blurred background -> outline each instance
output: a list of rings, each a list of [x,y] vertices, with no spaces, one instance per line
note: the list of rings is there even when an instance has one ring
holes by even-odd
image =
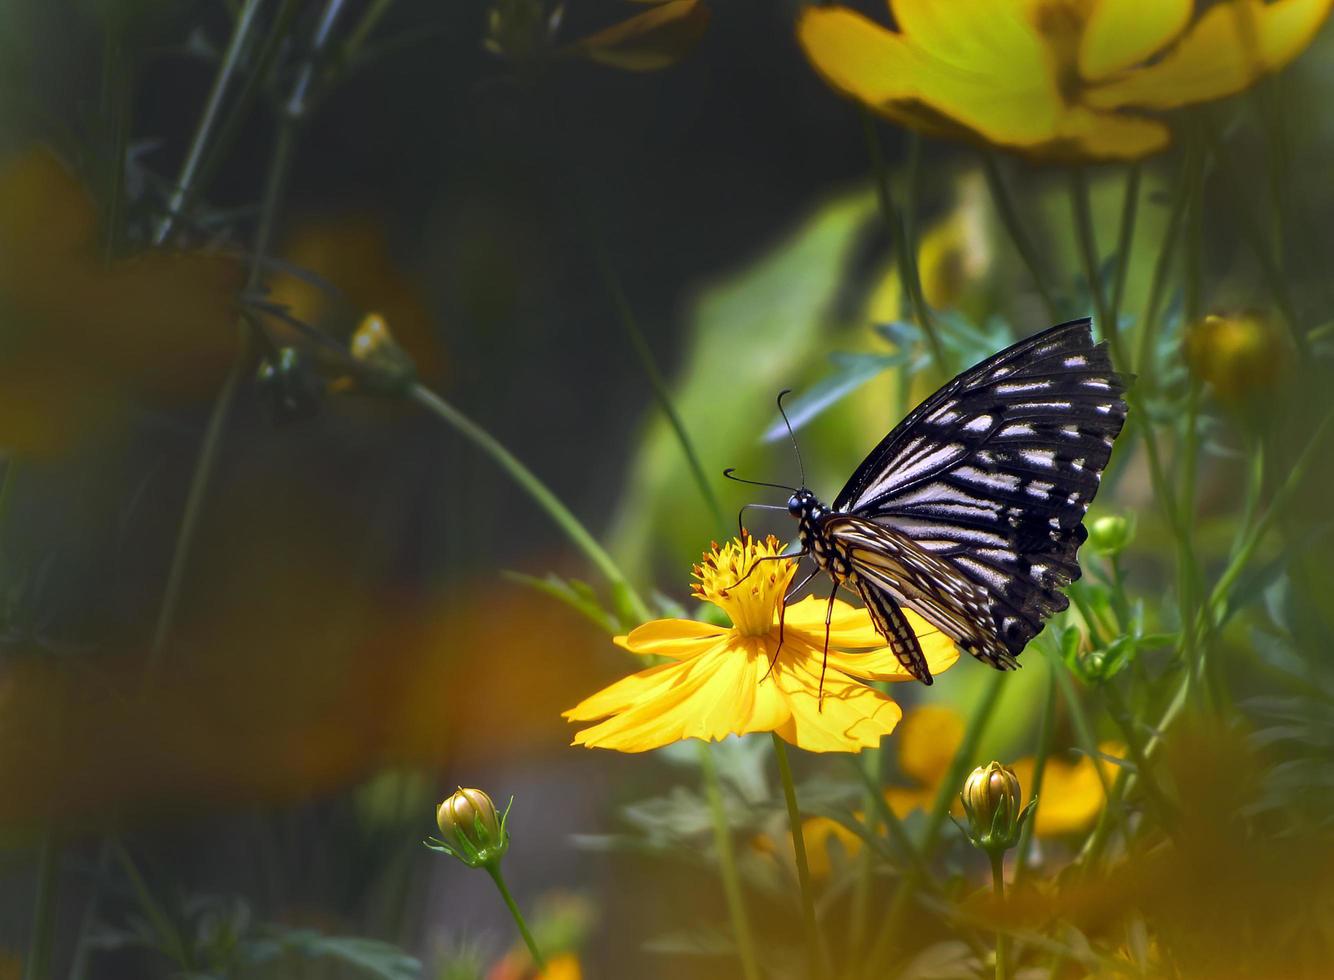
[[[523,977],[511,922],[486,877],[423,851],[438,801],[462,784],[514,801],[507,880],[541,937],[592,977],[735,976],[692,751],[635,757],[573,748],[561,712],[628,669],[596,615],[581,615],[568,581],[589,580],[604,607],[614,604],[587,561],[493,460],[418,404],[382,391],[349,354],[378,313],[420,378],[520,458],[581,520],[661,613],[689,606],[689,566],[746,500],[782,501],[721,480],[725,465],[761,480],[796,480],[790,444],[770,438],[777,390],[794,387],[809,484],[826,500],[903,412],[944,380],[923,357],[876,200],[863,113],[820,80],[793,36],[797,2],[693,2],[667,30],[606,34],[648,8],[619,0],[393,0],[14,1],[0,11],[0,436],[5,452],[0,526],[0,977]],[[1161,305],[1155,417],[1166,425],[1195,397],[1199,430],[1164,443],[1168,464],[1201,446],[1189,521],[1202,567],[1218,569],[1247,509],[1247,481],[1277,487],[1330,405],[1328,230],[1332,199],[1334,41],[1326,30],[1292,67],[1218,109],[1229,173],[1212,166],[1198,191],[1199,277],[1172,274]],[[942,315],[960,367],[1053,322],[997,212],[977,148],[878,123],[876,134],[913,231],[927,301]],[[1277,668],[1242,626],[1222,637],[1230,702],[1265,693],[1294,658],[1311,703],[1289,720],[1314,753],[1333,744],[1322,702],[1331,634],[1326,442],[1277,516],[1283,529],[1252,568],[1251,613],[1292,641]],[[797,929],[789,869],[767,854],[780,805],[760,751],[745,739],[721,753],[760,935]],[[1125,587],[1160,632],[1174,630],[1172,540],[1141,453],[1126,449],[1092,513],[1130,516],[1137,541],[1124,558]],[[1060,167],[1003,155],[997,165],[1049,274],[1061,318],[1093,313]],[[1180,143],[1142,163],[1138,222],[1121,305],[1129,318],[1147,306],[1186,151]],[[980,754],[1031,756],[1047,671],[1014,674]],[[1253,213],[1275,241],[1291,302],[1317,342],[1304,360],[1285,353],[1270,290],[1240,225]],[[1124,168],[1086,168],[1094,226],[1110,263],[1121,215]],[[973,705],[986,673],[968,662],[931,690],[894,691],[901,704]],[[717,497],[706,501],[653,392],[661,376]],[[1326,757],[1287,775],[1313,808],[1334,786]],[[797,760],[817,788],[843,769]],[[34,966],[32,936],[49,936],[49,958]],[[1205,312],[1228,317],[1227,326],[1194,329]],[[755,527],[788,535],[784,516]],[[853,5],[889,24],[879,3]]]

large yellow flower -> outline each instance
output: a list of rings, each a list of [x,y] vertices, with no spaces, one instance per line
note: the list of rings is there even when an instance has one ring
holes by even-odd
[[[694,596],[717,605],[731,618],[730,629],[690,620],[668,619],[646,623],[615,642],[633,652],[668,660],[620,680],[563,714],[572,721],[606,720],[578,732],[573,743],[628,752],[647,751],[688,737],[717,741],[731,734],[771,731],[807,751],[855,751],[874,746],[894,728],[902,714],[897,704],[860,680],[903,681],[912,679],[885,645],[865,611],[836,601],[829,633],[828,660],[821,693],[826,601],[811,597],[787,607],[780,651],[778,611],[795,570],[795,562],[774,558],[783,550],[779,540],[747,537],[713,549],[694,570]],[[906,610],[933,674],[952,666],[959,654],[952,642]]]
[[[1169,140],[1169,129],[1159,120],[1124,110],[1164,110],[1234,94],[1289,63],[1309,45],[1334,0],[1234,0],[1213,4],[1196,18],[1193,0],[889,0],[897,32],[844,7],[808,7],[799,17],[797,35],[811,63],[830,85],[891,120],[929,134],[970,138],[1039,156],[1061,159],[1137,159],[1165,147]]]

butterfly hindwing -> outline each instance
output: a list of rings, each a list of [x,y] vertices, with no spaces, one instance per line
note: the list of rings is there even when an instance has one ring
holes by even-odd
[[[870,579],[858,577],[856,584],[857,590],[877,630],[889,643],[891,650],[904,668],[915,678],[928,685],[933,683],[932,675],[916,634],[904,615],[901,608],[890,592],[877,586]]]
[[[1075,553],[1086,536],[1081,523],[1126,416],[1125,379],[1113,370],[1105,345],[1094,345],[1088,319],[1065,323],[1012,346],[956,377],[910,413],[862,463],[834,502],[833,512],[889,531],[895,550],[900,586],[881,586],[992,666],[1010,667],[1047,616],[1069,605],[1060,589],[1080,576]],[[871,575],[892,578],[868,528],[843,531],[861,538],[857,551]],[[916,591],[912,596],[899,590],[907,583]],[[954,599],[970,603],[965,612]],[[947,597],[931,598],[933,588]]]

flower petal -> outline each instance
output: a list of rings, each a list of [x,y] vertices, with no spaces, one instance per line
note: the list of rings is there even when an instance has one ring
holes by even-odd
[[[1069,106],[1059,120],[1054,135],[1048,144],[1031,148],[1033,155],[1061,161],[1093,159],[1102,160],[1132,160],[1139,159],[1165,148],[1170,140],[1169,129],[1159,121],[1131,115],[1094,111],[1082,106]]]
[[[964,736],[964,720],[956,710],[943,704],[924,704],[912,711],[905,720],[899,738],[899,767],[903,773],[923,784],[930,795],[934,797],[937,786],[947,773]]]
[[[866,610],[836,599],[830,624],[829,643],[830,648],[851,649],[881,647],[886,642],[877,632]],[[799,634],[810,640],[817,648],[823,649],[825,633],[825,618],[828,607],[828,599],[808,596],[788,606],[784,614],[784,630]]]
[[[1093,823],[1104,805],[1105,795],[1094,760],[1083,754],[1072,764],[1057,758],[1049,758],[1046,763],[1039,803],[1034,814],[1034,833],[1041,837],[1063,836],[1085,830]],[[1025,805],[1031,796],[1035,759],[1025,758],[1017,761],[1012,768],[1022,787]],[[1104,743],[1098,748],[1105,754],[1119,758],[1124,755],[1125,747],[1118,743]],[[1116,765],[1099,760],[1105,778],[1110,782],[1116,776]]]
[[[828,665],[853,677],[881,681],[911,681],[915,679],[902,665],[889,647],[863,654],[850,654],[832,648],[832,640]],[[911,610],[903,609],[904,614],[916,634],[931,673],[936,675],[952,667],[959,659],[959,652],[954,642]],[[817,650],[823,651],[823,633],[817,639],[811,641]],[[876,633],[877,642],[883,644],[884,640]]]
[[[818,651],[811,650],[806,656],[790,656],[785,646],[784,654],[770,676],[782,692],[792,716],[774,730],[787,741],[811,752],[858,752],[863,748],[878,746],[882,737],[893,731],[903,713],[897,704],[879,692],[853,680],[836,670],[825,671],[822,697],[820,685],[821,666]]]
[[[1123,77],[1086,91],[1085,102],[1100,109],[1130,106],[1166,109],[1234,94],[1254,83],[1265,73],[1276,71],[1295,59],[1309,44],[1330,10],[1331,0],[1234,0],[1211,7],[1169,54],[1153,65],[1127,72]]]
[[[710,648],[714,642],[728,631],[722,627],[692,620],[664,619],[651,621],[636,628],[627,636],[618,636],[613,639],[616,644],[635,653],[662,656],[680,660],[696,656]]]
[[[728,735],[771,730],[788,719],[789,708],[771,681],[758,682],[769,666],[765,639],[731,636],[691,660],[659,665],[625,678],[565,713],[570,720],[590,720],[605,714],[614,715],[601,723],[576,733],[574,744],[632,752],[646,751],[686,738],[720,740]]]
[[[1085,22],[1078,50],[1078,63],[1082,77],[1089,80],[1101,79],[1143,61],[1166,46],[1183,31],[1190,20],[1194,5],[1192,0],[1154,0],[1150,4],[1139,0],[1095,0]]]

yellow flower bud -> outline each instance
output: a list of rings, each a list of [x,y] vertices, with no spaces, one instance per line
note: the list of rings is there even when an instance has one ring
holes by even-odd
[[[489,796],[481,790],[469,788],[459,788],[454,794],[438,805],[436,814],[442,840],[427,840],[427,846],[452,855],[473,868],[498,862],[508,848],[509,836],[505,826],[508,810],[500,814]]]
[[[370,313],[363,319],[350,340],[349,351],[353,359],[361,366],[360,379],[363,385],[370,390],[386,393],[397,393],[413,383],[416,376],[415,367],[410,356],[396,342],[384,318],[379,313]]]
[[[1282,342],[1271,322],[1261,315],[1251,312],[1234,315],[1207,315],[1187,329],[1184,345],[1184,357],[1193,375],[1210,385],[1222,401],[1235,402],[1270,386],[1278,376],[1282,360]]]
[[[988,850],[1005,850],[1017,843],[1022,824],[1029,814],[1036,800],[1021,810],[1021,786],[1013,770],[994,761],[985,766],[976,768],[966,779],[961,796],[961,800],[971,827],[971,839],[975,846]]]

